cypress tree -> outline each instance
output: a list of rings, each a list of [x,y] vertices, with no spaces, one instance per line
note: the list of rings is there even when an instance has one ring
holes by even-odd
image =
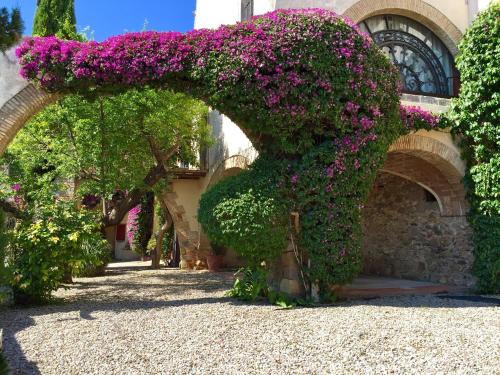
[[[78,35],[76,31],[76,18],[74,8],[74,0],[37,0],[37,6],[33,26],[33,35],[40,36],[44,36],[55,35],[60,38],[65,39],[76,39]]]
[[[12,9],[10,15],[8,9],[4,7],[0,9],[0,51],[5,51],[20,40],[24,29],[24,25],[21,17],[20,10],[17,8]]]

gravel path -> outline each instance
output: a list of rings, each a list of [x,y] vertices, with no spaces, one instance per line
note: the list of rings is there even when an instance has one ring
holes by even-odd
[[[500,308],[489,304],[437,298],[432,296],[389,298],[344,303],[331,307],[283,310],[268,305],[239,303],[222,296],[230,284],[230,274],[168,270],[126,270],[114,268],[107,277],[79,279],[71,289],[58,291],[57,296],[65,298],[65,303],[37,308],[0,311],[0,325],[4,330],[4,352],[15,374],[302,374],[500,374]]]

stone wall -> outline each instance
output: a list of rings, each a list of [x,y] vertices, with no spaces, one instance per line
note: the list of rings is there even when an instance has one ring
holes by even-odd
[[[437,282],[469,287],[475,284],[470,272],[473,261],[472,246],[470,239],[471,231],[465,216],[446,217],[441,216],[437,201],[419,185],[397,176],[386,173],[380,173],[364,210],[364,274]]]

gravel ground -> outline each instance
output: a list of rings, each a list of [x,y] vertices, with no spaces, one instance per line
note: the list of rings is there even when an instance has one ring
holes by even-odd
[[[223,296],[232,281],[229,273],[190,272],[175,270],[128,270],[114,267],[106,277],[79,279],[69,290],[59,290],[56,295],[65,299],[65,303],[37,308],[4,310],[0,312],[0,325],[4,330],[4,350],[14,374],[298,374],[500,374],[500,308],[490,304],[438,298],[432,296],[388,298],[350,302],[328,307],[281,310],[269,305],[238,303]]]

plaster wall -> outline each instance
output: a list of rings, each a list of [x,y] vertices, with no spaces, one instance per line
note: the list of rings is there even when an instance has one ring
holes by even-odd
[[[182,202],[182,206],[185,212],[183,215],[184,219],[189,223],[189,228],[193,231],[198,231],[200,226],[197,219],[197,212],[199,199],[203,191],[202,189],[203,183],[201,180],[174,180],[172,183],[172,189],[177,195],[178,202]]]
[[[425,0],[424,2],[432,6],[445,15],[463,32],[469,24],[470,17],[469,14],[469,2],[474,0]],[[276,8],[322,8],[334,11],[335,12],[341,14],[345,13],[349,8],[359,2],[355,0],[276,0]],[[411,1],[409,0],[401,0],[401,7],[404,8],[404,4]]]
[[[12,48],[4,53],[0,52],[0,92],[0,109],[8,101],[20,91],[30,84],[18,74],[19,70],[19,66],[15,54],[15,48]]]

